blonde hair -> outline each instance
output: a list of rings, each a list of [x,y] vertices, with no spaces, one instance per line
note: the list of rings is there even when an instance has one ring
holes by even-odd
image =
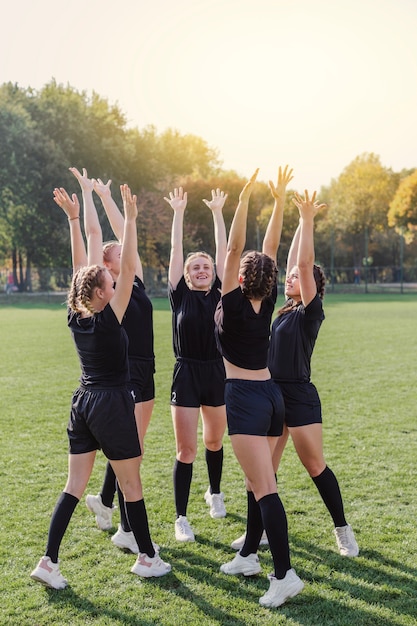
[[[192,289],[192,284],[189,273],[189,268],[194,259],[201,257],[205,258],[210,262],[212,266],[213,278],[213,283],[215,276],[215,263],[212,257],[208,253],[201,251],[189,253],[186,258],[184,265],[184,269],[183,272],[185,281],[189,289]]]
[[[111,241],[104,243],[103,248],[103,258],[104,262],[110,262],[109,254],[111,250],[118,246],[120,247],[121,245],[119,241],[113,240],[115,241]]]
[[[68,292],[67,304],[69,308],[76,312],[83,312],[81,306],[93,314],[96,312],[91,303],[91,299],[95,288],[104,288],[104,273],[108,271],[106,268],[98,265],[93,265],[80,268],[73,276],[69,293]]]
[[[255,251],[249,251],[241,259],[239,271],[243,278],[242,285],[242,291],[248,298],[263,299],[270,296],[273,288],[276,284],[277,278],[277,267],[275,262],[269,255]]]

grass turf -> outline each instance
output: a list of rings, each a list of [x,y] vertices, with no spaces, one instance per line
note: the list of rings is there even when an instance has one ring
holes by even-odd
[[[169,407],[169,392],[173,365],[170,316],[166,299],[154,301],[156,369],[156,405],[148,433],[142,472],[146,502],[153,539],[161,545],[161,556],[172,564],[172,573],[160,579],[141,580],[129,573],[135,557],[117,550],[110,540],[111,533],[98,530],[82,498],[61,545],[61,570],[71,583],[65,591],[47,590],[30,580],[29,573],[43,553],[51,512],[66,480],[67,462],[66,426],[71,394],[78,382],[79,366],[67,327],[64,305],[26,303],[0,307],[2,356],[0,409],[1,421],[1,478],[0,553],[2,562],[0,620],[1,625],[159,625],[164,626],[286,624],[308,626],[413,626],[417,623],[416,498],[417,420],[415,406],[417,335],[417,297],[412,295],[330,295],[325,298],[325,318],[313,358],[313,380],[321,395],[324,419],[324,444],[327,462],[336,474],[342,490],[347,518],[354,528],[360,547],[360,557],[346,560],[337,553],[330,517],[289,442],[278,474],[279,490],[287,512],[293,566],[306,584],[304,592],[278,609],[263,609],[257,602],[268,586],[266,575],[273,568],[268,548],[259,549],[263,573],[250,579],[221,575],[219,565],[234,556],[229,543],[244,531],[246,501],[242,474],[226,437],[223,482],[228,514],[225,519],[211,520],[203,496],[208,484],[201,438],[194,473],[188,515],[197,537],[194,544],[178,544],[173,537],[174,510],[172,476],[175,447]],[[99,452],[87,492],[98,493],[106,461]]]

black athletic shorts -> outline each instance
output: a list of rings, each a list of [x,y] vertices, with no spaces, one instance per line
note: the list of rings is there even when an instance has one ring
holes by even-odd
[[[219,359],[208,361],[199,361],[180,358],[176,360],[174,367],[173,380],[171,388],[171,405],[185,407],[193,407],[197,408],[203,405],[214,407],[225,405],[224,394],[225,373],[223,360]]]
[[[155,398],[155,385],[154,381],[155,365],[155,360],[135,359],[129,359],[129,364],[130,376],[129,387],[134,395],[135,403],[145,402]]]
[[[280,388],[284,399],[285,409],[285,424],[290,427],[294,427],[307,425],[315,423],[322,423],[322,417],[321,402],[316,388],[312,382],[276,382]]]
[[[278,437],[282,434],[285,408],[283,398],[279,388],[271,379],[264,381],[257,381],[237,379],[226,379],[225,394],[228,429],[228,435],[241,434]]]
[[[141,452],[134,411],[134,400],[128,388],[90,389],[80,387],[74,392],[67,430],[69,441],[69,454],[79,454],[101,449],[107,458],[111,460],[122,460],[140,456]]]

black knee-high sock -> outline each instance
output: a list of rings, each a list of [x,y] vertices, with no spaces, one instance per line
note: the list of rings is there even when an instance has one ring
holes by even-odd
[[[257,552],[264,527],[260,508],[252,491],[247,491],[247,525],[246,536],[244,544],[240,551],[240,555],[245,557],[249,555]]]
[[[285,577],[287,571],[291,568],[288,539],[288,531],[286,514],[281,501],[277,493],[273,493],[262,497],[258,502],[261,512],[263,523],[267,536],[274,564],[274,574],[277,579],[281,579]]]
[[[144,501],[142,498],[141,500],[134,502],[126,502],[125,504],[128,520],[139,548],[140,553],[145,553],[151,558],[155,556],[155,552],[150,535],[147,514]]]
[[[102,488],[100,493],[102,500],[103,505],[110,508],[113,506],[113,502],[116,489],[116,477],[113,469],[110,463],[107,462]]]
[[[343,502],[338,482],[336,477],[330,468],[327,466],[320,475],[312,478],[320,494],[323,501],[328,509],[334,523],[335,527],[344,526],[347,524],[344,513],[344,509]]]
[[[177,517],[180,516],[186,516],[190,490],[193,470],[193,463],[184,463],[176,460],[174,466],[173,475],[174,493],[176,512]]]
[[[79,501],[76,497],[68,493],[62,492],[57,502],[52,515],[48,535],[48,541],[45,553],[45,555],[50,557],[51,561],[54,563],[58,563],[58,554],[61,542],[69,523],[73,513]]]
[[[117,491],[120,513],[122,531],[129,532],[132,530],[131,529],[126,511],[124,496],[121,490],[117,481],[116,482]]]
[[[206,448],[205,451],[205,458],[207,466],[208,473],[210,486],[210,493],[220,494],[220,486],[222,473],[223,463],[223,447],[216,451],[211,451]]]

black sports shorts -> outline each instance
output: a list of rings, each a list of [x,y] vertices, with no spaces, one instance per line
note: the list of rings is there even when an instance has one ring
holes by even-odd
[[[284,418],[284,402],[279,387],[271,379],[264,381],[259,381],[236,379],[226,379],[225,394],[228,429],[228,435],[241,434],[278,437],[282,434]]]
[[[280,388],[284,399],[285,409],[285,424],[290,427],[294,427],[307,425],[315,423],[322,423],[322,417],[321,402],[316,388],[312,382],[276,382]]]
[[[207,361],[202,361],[178,358],[175,363],[174,367],[173,380],[171,388],[171,405],[185,407],[193,407],[197,408],[203,405],[214,407],[225,405],[224,394],[225,373],[223,359],[219,359]]]
[[[69,454],[79,454],[101,449],[109,460],[122,460],[140,456],[141,452],[134,411],[134,400],[128,388],[90,389],[80,387],[74,392],[67,430],[69,441]]]
[[[129,358],[129,364],[130,376],[129,387],[134,395],[135,403],[145,402],[155,398],[155,385],[154,381],[155,365],[154,359],[150,360],[133,358]]]

